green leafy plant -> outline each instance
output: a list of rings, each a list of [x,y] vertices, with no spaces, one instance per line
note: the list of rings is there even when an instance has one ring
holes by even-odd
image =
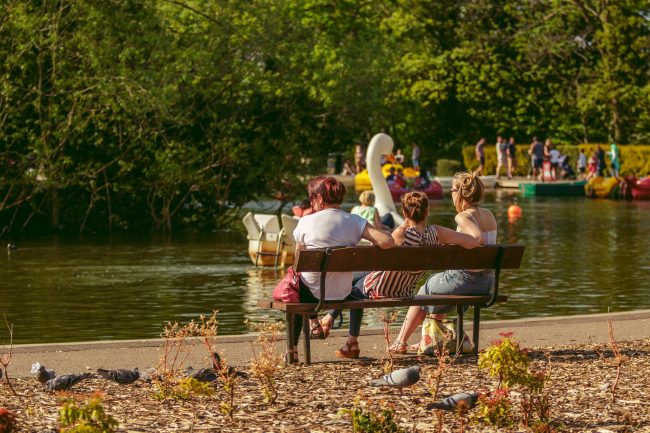
[[[74,400],[67,400],[59,411],[59,420],[62,426],[61,433],[112,433],[116,431],[119,423],[111,416],[106,413],[99,398],[92,398],[84,405],[80,407]]]
[[[510,400],[509,389],[505,388],[501,388],[490,395],[482,395],[478,401],[479,411],[482,420],[493,427],[500,428],[508,427],[513,425],[514,421],[512,410],[512,404]]]
[[[188,377],[179,380],[176,384],[164,390],[160,387],[154,395],[155,398],[161,400],[165,399],[180,400],[190,400],[198,396],[211,396],[215,394],[215,388],[208,383],[202,382],[194,378]]]
[[[391,407],[380,406],[377,410],[370,407],[364,408],[360,403],[360,398],[356,397],[353,409],[342,409],[340,413],[349,415],[351,418],[353,430],[354,433],[398,433],[403,431],[395,421],[395,410]]]
[[[11,433],[15,431],[17,425],[16,416],[10,411],[5,408],[0,408],[0,433]]]
[[[512,333],[501,333],[503,339],[495,341],[479,355],[478,369],[486,369],[491,377],[498,377],[498,381],[497,389],[504,387],[509,387],[521,383],[527,377],[529,361],[527,354],[521,349],[518,344],[511,339]]]
[[[462,163],[460,161],[447,159],[438,159],[436,162],[436,176],[453,176],[457,172],[462,171],[463,167]]]

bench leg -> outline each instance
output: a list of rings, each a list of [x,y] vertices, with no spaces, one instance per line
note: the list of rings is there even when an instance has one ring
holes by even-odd
[[[475,305],[474,308],[473,332],[473,342],[474,346],[473,351],[474,355],[478,355],[479,347],[479,330],[480,316],[480,312],[481,308],[477,305]]]
[[[286,324],[286,336],[287,352],[286,363],[291,364],[298,361],[293,358],[293,344],[294,346],[293,337],[293,325],[294,315],[288,312],[285,312]]]
[[[303,328],[305,360],[306,365],[311,365],[310,342],[310,323],[308,315],[303,315]]]
[[[456,331],[457,335],[456,344],[456,354],[462,354],[463,340],[464,334],[463,323],[464,305],[457,305],[457,327]]]

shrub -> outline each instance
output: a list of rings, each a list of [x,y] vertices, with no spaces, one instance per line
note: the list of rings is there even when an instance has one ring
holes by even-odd
[[[480,415],[485,422],[494,427],[503,428],[511,426],[514,422],[509,394],[509,390],[505,387],[494,392],[491,396],[485,395],[481,396],[478,403]]]
[[[455,160],[443,159],[438,159],[436,163],[436,176],[452,176],[456,173],[463,170],[463,166],[460,161]]]
[[[359,398],[356,398],[353,409],[344,409],[340,412],[351,416],[352,424],[354,433],[399,433],[403,431],[398,425],[395,420],[395,412],[393,408],[387,407],[380,407],[377,411],[370,408],[363,408],[359,402]]]
[[[518,344],[510,339],[511,334],[505,333],[501,335],[505,338],[494,342],[479,355],[479,360],[478,365],[480,369],[485,369],[493,377],[498,377],[499,381],[497,388],[508,387],[519,384],[523,384],[528,377],[528,358],[526,353],[520,349]]]
[[[15,431],[16,427],[16,418],[14,414],[10,411],[4,408],[0,408],[0,433],[11,433]]]
[[[69,400],[65,402],[63,406],[59,411],[59,419],[62,426],[61,433],[113,433],[117,430],[118,422],[111,416],[106,414],[99,398],[92,398],[82,407],[77,406],[76,402]]]

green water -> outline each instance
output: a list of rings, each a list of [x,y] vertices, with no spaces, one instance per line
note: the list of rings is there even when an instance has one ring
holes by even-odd
[[[265,320],[282,317],[275,313],[256,309],[256,300],[268,297],[279,276],[272,270],[252,267],[247,255],[247,242],[243,233],[233,231],[206,235],[176,235],[170,239],[121,237],[108,240],[51,239],[41,240],[15,240],[18,249],[5,254],[0,272],[0,310],[14,326],[14,343],[27,343],[146,338],[158,337],[165,321],[185,321],[218,309],[221,335],[248,332],[243,320]],[[648,233],[650,202],[591,201],[583,198],[519,197],[524,216],[511,224],[505,212],[514,194],[500,191],[486,198],[485,205],[493,210],[499,222],[499,242],[522,243],[527,246],[521,270],[502,272],[501,291],[512,297],[509,302],[485,311],[485,318],[514,318],[602,312],[650,308],[650,245]],[[454,214],[448,199],[431,205],[432,222],[452,227]],[[375,310],[366,315],[367,325],[378,324]],[[8,342],[8,333],[0,329],[0,341]]]

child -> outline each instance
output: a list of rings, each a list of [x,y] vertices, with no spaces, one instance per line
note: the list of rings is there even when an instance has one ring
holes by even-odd
[[[375,196],[373,191],[364,191],[359,195],[360,206],[356,206],[351,210],[350,214],[358,215],[365,219],[372,224],[379,230],[389,230],[381,221],[378,210],[374,206]]]
[[[587,180],[588,180],[597,176],[599,164],[598,160],[598,156],[596,152],[594,151],[589,161]]]
[[[581,179],[584,179],[586,175],[587,159],[583,149],[580,149],[580,152],[577,163],[577,170]]]

